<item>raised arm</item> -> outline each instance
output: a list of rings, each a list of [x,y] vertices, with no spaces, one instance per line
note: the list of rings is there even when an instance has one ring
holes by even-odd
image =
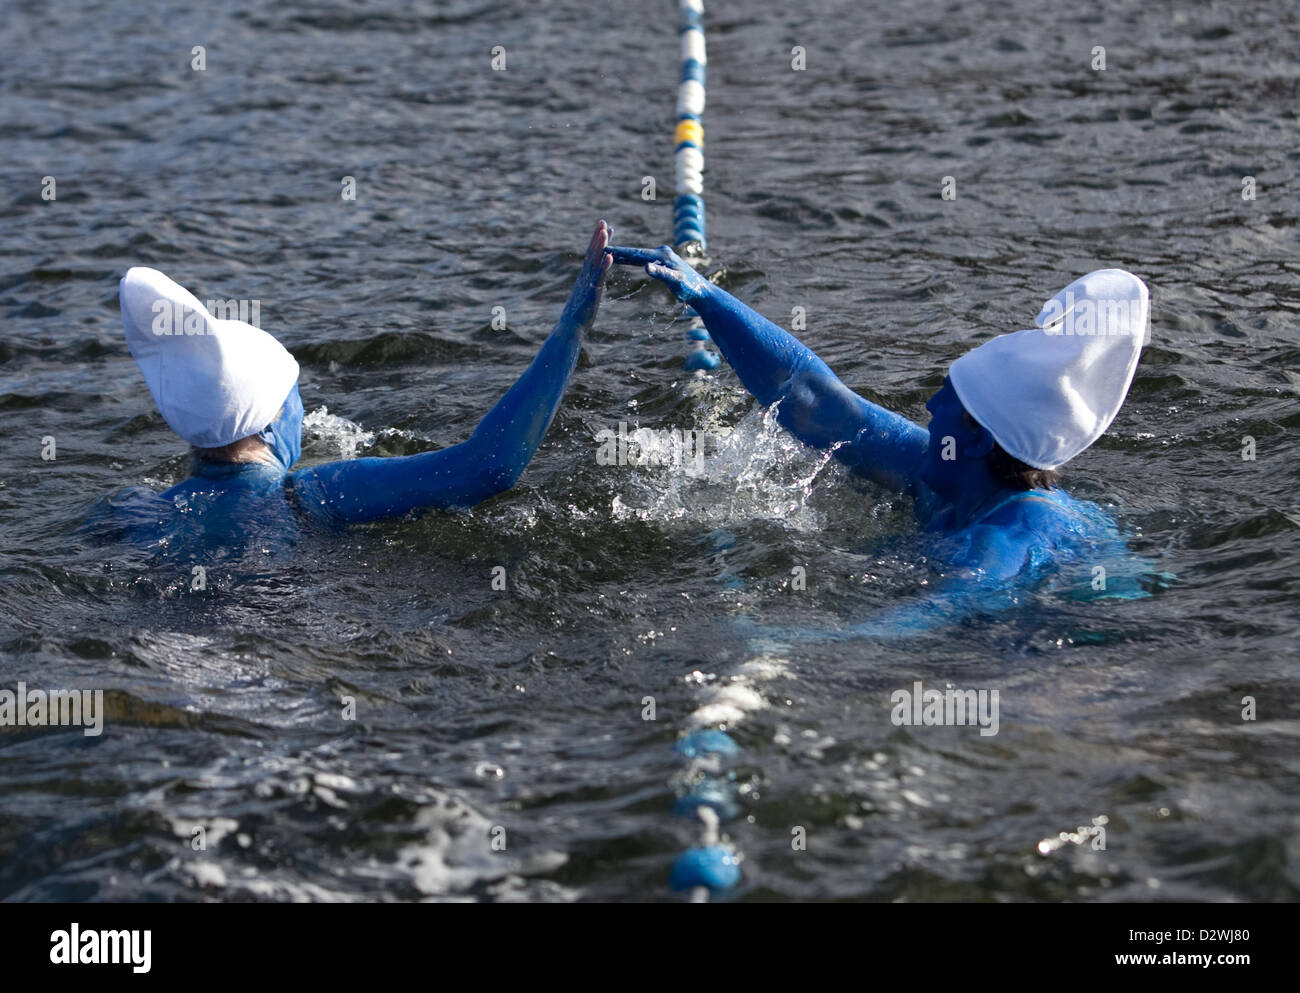
[[[835,448],[835,457],[855,471],[892,489],[910,492],[915,488],[929,438],[925,428],[862,397],[848,388],[817,355],[792,335],[700,275],[666,245],[654,250],[611,247],[610,253],[619,264],[644,265],[648,274],[664,283],[699,314],[716,344],[745,387],[765,406],[778,403],[778,421],[806,444],[821,448]]]
[[[601,220],[593,236],[580,275],[562,315],[530,366],[487,414],[466,441],[443,450],[405,457],[367,458],[329,463],[292,473],[291,485],[304,511],[351,523],[401,515],[417,508],[470,507],[513,486],[537,449],[559,406],[578,357],[582,332],[594,322],[606,273],[613,260],[604,252],[612,230]]]

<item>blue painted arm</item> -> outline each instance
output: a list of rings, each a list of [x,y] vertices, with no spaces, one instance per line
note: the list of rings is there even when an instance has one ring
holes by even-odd
[[[610,253],[619,264],[645,265],[646,273],[668,285],[676,297],[691,306],[704,321],[713,340],[745,386],[764,407],[779,402],[778,421],[804,443],[820,448],[836,447],[835,456],[856,472],[895,490],[914,492],[930,437],[925,428],[862,397],[848,388],[817,355],[789,333],[702,277],[667,246],[654,250],[611,247]]]
[[[594,320],[611,258],[604,252],[612,231],[602,220],[594,233],[581,273],[561,317],[529,367],[481,421],[468,440],[444,450],[405,457],[367,458],[329,463],[292,473],[291,485],[305,511],[348,523],[401,515],[418,508],[470,507],[513,486],[525,469],[557,411],[578,357],[582,333]]]

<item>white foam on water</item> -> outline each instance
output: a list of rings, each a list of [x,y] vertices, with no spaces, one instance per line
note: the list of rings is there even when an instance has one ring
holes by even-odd
[[[397,867],[423,895],[446,896],[466,891],[479,882],[493,880],[515,881],[520,875],[550,872],[566,863],[569,857],[561,851],[545,851],[519,857],[512,850],[508,826],[495,824],[460,800],[448,799],[441,803],[422,807],[415,822],[426,831],[422,841],[404,846],[398,855]],[[504,847],[493,848],[495,838],[500,838]]]
[[[355,457],[359,448],[371,444],[375,437],[374,432],[367,431],[355,423],[341,416],[330,414],[326,406],[322,406],[308,413],[303,420],[303,443],[305,448],[310,444],[313,448],[322,447],[325,451],[317,453],[333,459],[350,459]]]
[[[711,726],[724,723],[730,726],[740,721],[748,712],[767,708],[768,702],[762,695],[750,686],[744,676],[735,675],[731,681],[718,686],[711,686],[702,691],[705,701],[691,715],[691,723],[698,727]]]
[[[187,868],[195,884],[201,888],[224,888],[227,884],[227,877],[225,872],[220,866],[213,862],[203,861],[198,861],[188,865]]]
[[[613,498],[611,508],[613,518],[664,522],[685,519],[694,525],[715,526],[759,520],[777,521],[794,530],[821,531],[824,525],[821,515],[809,506],[815,480],[833,459],[830,452],[808,448],[778,424],[774,409],[751,411],[733,428],[718,424],[709,416],[692,429],[702,446],[702,455],[663,464],[631,465],[617,468],[627,482]],[[636,425],[653,431],[671,430],[650,425]]]
[[[743,676],[752,681],[763,682],[781,678],[794,680],[798,678],[788,670],[788,660],[769,653],[765,653],[748,660],[736,668],[737,675]]]

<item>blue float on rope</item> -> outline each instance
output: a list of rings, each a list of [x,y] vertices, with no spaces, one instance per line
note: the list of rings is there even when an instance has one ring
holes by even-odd
[[[674,245],[679,255],[697,268],[704,264],[707,245],[705,207],[703,198],[704,138],[702,119],[707,71],[707,58],[703,25],[703,0],[680,0],[681,72],[679,81],[674,149],[675,194],[673,232]],[[720,367],[721,357],[707,347],[711,342],[700,316],[688,308],[685,313],[688,323],[684,337],[690,346],[684,361],[687,370],[711,370]]]
[[[729,846],[716,844],[708,846],[689,849],[678,858],[673,866],[670,883],[677,891],[687,891],[702,887],[714,893],[734,886],[740,879],[739,859]]]

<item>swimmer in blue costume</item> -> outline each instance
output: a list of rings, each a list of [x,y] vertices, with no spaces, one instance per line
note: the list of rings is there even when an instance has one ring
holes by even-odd
[[[354,459],[292,470],[300,455],[303,408],[297,386],[298,364],[272,336],[243,322],[217,319],[195,298],[155,269],[134,268],[122,280],[120,292],[126,337],[166,421],[195,448],[193,475],[161,494],[135,489],[111,501],[112,513],[132,537],[166,541],[182,532],[208,545],[234,544],[251,527],[267,534],[293,532],[302,517],[332,526],[397,516],[422,508],[468,508],[512,487],[526,468],[556,413],[577,361],[583,333],[594,322],[611,258],[605,251],[612,230],[601,220],[592,238],[581,272],[558,322],[530,365],[464,442],[438,451],[402,457]]]
[[[1113,520],[1097,505],[1071,498],[1057,487],[1056,468],[1089,446],[1106,430],[1122,403],[1134,375],[1148,322],[1148,288],[1124,270],[1101,270],[1079,279],[1046,303],[1034,329],[999,336],[958,359],[926,407],[932,416],[928,428],[871,402],[849,389],[817,355],[790,334],[700,275],[666,245],[654,250],[610,247],[616,263],[641,266],[699,314],[725,359],[760,405],[776,405],[778,422],[807,445],[827,450],[855,473],[912,498],[919,524],[937,537],[947,564],[939,588],[922,605],[900,609],[852,632],[882,634],[921,629],[983,608],[1009,604],[1028,582],[1065,569],[1091,580],[1093,565],[1110,566],[1128,556]],[[1108,595],[1142,595],[1135,583],[1117,578]]]

